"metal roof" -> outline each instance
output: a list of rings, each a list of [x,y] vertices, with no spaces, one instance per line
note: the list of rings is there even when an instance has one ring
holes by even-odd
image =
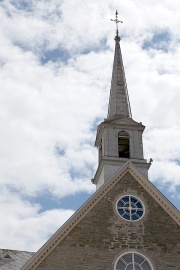
[[[4,249],[0,249],[0,270],[20,270],[25,263],[31,258],[34,253],[32,252],[22,251],[12,250]]]

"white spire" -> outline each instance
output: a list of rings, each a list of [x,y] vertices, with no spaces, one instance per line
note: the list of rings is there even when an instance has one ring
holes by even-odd
[[[108,114],[107,118],[113,118],[119,116],[124,116],[132,118],[130,105],[127,87],[122,57],[120,46],[120,38],[118,34],[118,27],[116,31],[115,42],[115,52],[114,59],[112,76],[111,85],[110,96],[109,101]],[[117,23],[122,21],[118,21],[117,16],[117,11],[116,14],[116,20],[112,20],[116,22]]]

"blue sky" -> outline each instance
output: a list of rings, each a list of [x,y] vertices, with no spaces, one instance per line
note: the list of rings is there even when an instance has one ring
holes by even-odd
[[[119,10],[119,19],[123,21],[119,29],[122,40],[121,45],[133,118],[136,122],[142,122],[146,127],[143,138],[145,158],[154,160],[149,172],[149,178],[176,207],[180,210],[180,105],[180,48],[179,44],[180,24],[178,11],[180,7],[178,0],[166,0],[161,3],[151,0],[141,2],[132,0],[127,1],[95,0],[80,2],[76,0],[25,1],[19,0],[13,1],[0,1],[1,24],[0,29],[0,82],[1,88],[0,109],[1,133],[0,178],[1,192],[0,201],[2,218],[0,226],[0,248],[36,251],[95,191],[95,187],[91,182],[97,167],[97,150],[94,146],[96,127],[107,115],[107,111],[113,61],[115,26],[109,19],[114,18],[115,10]]]

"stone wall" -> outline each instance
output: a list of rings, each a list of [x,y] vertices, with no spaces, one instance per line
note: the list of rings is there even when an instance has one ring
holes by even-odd
[[[119,255],[129,250],[136,251],[143,254],[150,260],[153,265],[155,270],[180,270],[180,229],[177,224],[143,188],[132,176],[128,173],[113,187],[111,191],[107,194],[103,198],[69,234],[49,255],[37,268],[37,270],[113,270],[115,262]],[[134,222],[128,222],[121,219],[115,211],[115,203],[120,195],[129,193],[138,197],[145,203],[146,214],[140,221]]]

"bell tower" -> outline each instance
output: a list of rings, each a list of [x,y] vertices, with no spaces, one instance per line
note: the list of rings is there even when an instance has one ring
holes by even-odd
[[[116,10],[115,20],[117,26],[115,40],[115,49],[113,66],[108,111],[107,118],[98,126],[95,145],[98,149],[99,160],[98,161],[98,168],[94,178],[93,182],[98,188],[112,177],[126,162],[131,161],[144,176],[148,178],[148,170],[151,163],[148,163],[143,154],[143,145],[142,136],[145,126],[133,120],[131,110],[125,74],[120,45],[120,39],[118,29],[118,23],[122,22],[118,20],[118,14]]]

